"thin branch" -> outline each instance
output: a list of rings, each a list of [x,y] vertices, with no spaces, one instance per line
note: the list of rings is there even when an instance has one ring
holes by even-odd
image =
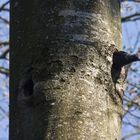
[[[131,1],[127,0],[119,0],[122,2],[126,2],[124,1],[131,2],[140,2],[140,0],[135,0]]]
[[[5,115],[8,117],[8,113],[0,106],[0,109],[4,114]]]
[[[5,6],[6,6],[11,2],[9,1],[5,2],[0,8],[0,13],[4,8],[5,10]]]
[[[133,124],[130,122],[123,121],[124,124],[129,125],[139,130],[140,130],[140,126]]]
[[[135,118],[140,120],[140,117],[134,114],[129,110],[126,110],[128,111],[124,110],[127,111],[125,113],[124,115],[128,114]],[[124,116],[123,115],[123,117],[124,117]]]
[[[135,118],[139,119],[140,121],[140,117],[132,113],[131,112],[130,110],[129,113],[129,114]]]
[[[140,32],[138,32],[134,46],[136,49],[137,44],[138,46],[140,36]]]
[[[128,81],[126,81],[126,82],[128,86],[132,86],[132,87],[128,92],[131,90],[133,90],[135,88],[138,90],[140,90],[140,84],[133,84]],[[135,69],[129,69],[132,71],[137,72],[133,70]]]
[[[9,69],[3,68],[5,67],[0,67],[0,72],[1,74],[5,74],[7,77],[9,74]]]
[[[131,106],[135,105],[136,107],[140,108],[140,103],[136,100],[134,100],[136,99],[130,100],[123,98],[123,100],[128,102],[132,105]]]
[[[0,59],[7,59],[6,56],[9,52],[9,48],[3,52],[0,57]]]
[[[140,132],[133,132],[135,133],[131,133],[123,137],[122,140],[126,140],[131,137],[133,136],[140,135]]]
[[[137,19],[137,21],[140,17],[137,16],[140,16],[140,13],[136,13],[125,17],[122,17],[121,21],[123,22],[132,21]],[[132,18],[136,17],[136,19],[132,19]]]
[[[9,45],[9,41],[3,41],[5,42],[0,42],[0,48],[1,46],[5,46]]]
[[[8,8],[3,8],[2,12],[3,11],[10,12],[10,9]]]
[[[126,22],[134,22],[138,20],[140,20],[140,17],[135,17],[137,18],[126,20],[127,21],[122,21],[123,23]]]
[[[5,23],[9,25],[9,21],[6,19],[0,16],[0,20],[1,20]]]

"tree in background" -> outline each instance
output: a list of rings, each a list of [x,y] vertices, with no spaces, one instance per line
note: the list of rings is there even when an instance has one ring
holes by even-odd
[[[112,81],[110,72],[111,68],[111,57],[114,49],[116,48],[121,49],[120,14],[119,4],[117,0],[111,1],[96,0],[92,1],[81,0],[65,1],[55,1],[51,0],[47,1],[37,0],[30,1],[20,0],[22,1],[13,0],[11,4],[11,72],[10,91],[11,95],[10,100],[10,139],[13,140],[65,140],[80,140],[84,139],[95,140],[121,140],[120,133],[122,109],[122,92],[118,90],[115,93],[114,85]]]

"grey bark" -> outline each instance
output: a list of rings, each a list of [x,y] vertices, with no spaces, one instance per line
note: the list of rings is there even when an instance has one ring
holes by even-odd
[[[121,48],[120,14],[119,9],[119,5],[117,0],[93,0],[73,0],[61,1],[49,0],[45,1],[39,0],[28,1],[22,0],[21,1],[13,0],[11,4],[11,79],[10,83],[11,87],[10,108],[10,140],[93,140],[121,140],[120,135],[122,108],[122,94],[119,89],[115,91],[110,72],[112,59],[112,53],[114,48]]]

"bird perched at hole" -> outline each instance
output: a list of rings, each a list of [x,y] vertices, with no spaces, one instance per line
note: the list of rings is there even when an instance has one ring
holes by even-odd
[[[111,70],[111,76],[114,84],[116,84],[119,78],[120,78],[120,74],[123,66],[124,66],[136,61],[140,61],[140,48],[136,54],[132,54],[132,55],[127,53],[127,52],[122,51],[118,51],[116,48],[113,54],[113,62]]]

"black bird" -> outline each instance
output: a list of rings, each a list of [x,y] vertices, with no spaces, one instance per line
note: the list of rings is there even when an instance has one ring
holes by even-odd
[[[140,61],[139,57],[140,55],[140,48],[139,51],[135,54],[132,55],[127,53],[128,52],[120,51],[116,50],[113,54],[113,62],[111,70],[111,76],[114,83],[115,85],[117,82],[117,81],[120,77],[120,75],[122,67],[136,61]]]

